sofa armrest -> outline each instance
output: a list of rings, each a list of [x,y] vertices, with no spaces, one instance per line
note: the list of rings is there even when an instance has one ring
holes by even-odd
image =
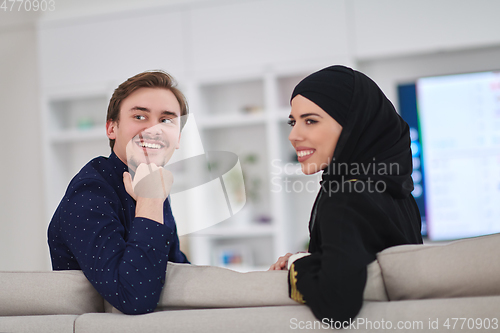
[[[498,257],[500,250],[500,234],[485,236],[455,241],[446,245],[405,245],[389,248],[378,254],[377,258],[380,264],[385,285],[390,300],[430,299],[435,298],[468,297],[495,295],[500,295],[500,261]]]
[[[0,316],[37,315],[70,314],[77,315],[92,312],[104,312],[104,306],[103,299],[98,293],[81,271],[48,271],[44,272],[0,272]]]

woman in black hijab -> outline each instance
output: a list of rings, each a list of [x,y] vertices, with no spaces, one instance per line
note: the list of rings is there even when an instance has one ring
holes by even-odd
[[[376,259],[376,253],[395,245],[423,243],[420,232],[421,224],[419,212],[411,192],[413,188],[409,128],[396,112],[393,106],[376,84],[364,74],[342,66],[332,66],[309,75],[296,86],[292,93],[290,123],[293,127],[289,138],[296,151],[304,173],[310,174],[323,170],[321,188],[315,202],[309,223],[310,243],[307,256],[288,254],[277,261],[270,269],[285,269],[288,261],[290,296],[296,301],[307,304],[317,318],[343,322],[355,317],[361,308],[367,275],[366,266]]]

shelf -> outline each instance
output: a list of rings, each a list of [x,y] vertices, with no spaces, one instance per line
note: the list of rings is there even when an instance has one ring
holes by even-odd
[[[273,236],[275,232],[275,229],[273,225],[259,224],[254,223],[250,223],[246,225],[236,226],[213,227],[202,230],[192,234],[192,236],[204,236],[212,238],[216,238],[220,239],[227,238],[239,238],[260,237]]]
[[[220,266],[218,267],[224,268],[238,272],[243,273],[258,271],[266,271],[270,268],[270,264],[269,266],[260,266],[244,265],[240,265],[236,264],[234,265],[230,265]]]
[[[200,127],[209,129],[224,128],[231,128],[241,126],[257,125],[264,124],[266,119],[264,112],[261,112],[256,114],[245,114],[223,115],[218,115],[207,117],[207,116],[200,118],[199,123]]]
[[[219,123],[232,125],[244,125],[248,122],[245,118],[251,119],[256,117],[262,120],[252,120],[258,122],[263,120],[265,112],[264,93],[264,81],[260,78],[252,80],[238,80],[230,82],[221,83],[213,82],[210,84],[205,83],[199,86],[199,96],[201,99],[198,104],[203,115],[211,119],[206,120],[209,125],[215,124],[215,127],[221,127]],[[216,117],[215,121],[212,117]]]
[[[75,129],[61,130],[50,134],[50,141],[53,143],[69,143],[85,141],[94,140],[98,140],[107,139],[106,133],[103,128],[99,127],[97,128],[91,128],[83,130]]]

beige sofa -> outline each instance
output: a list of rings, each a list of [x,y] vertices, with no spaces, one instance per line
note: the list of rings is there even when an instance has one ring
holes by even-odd
[[[167,280],[156,312],[144,315],[130,316],[119,313],[103,300],[80,271],[40,272],[0,272],[0,332],[75,332],[80,333],[95,332],[258,332],[321,331],[331,328],[332,323],[316,321],[307,306],[298,304],[288,298],[287,271],[239,273],[217,267],[169,264],[167,270]],[[408,245],[391,248],[379,253],[376,261],[369,266],[364,305],[354,323],[344,323],[347,329],[362,332],[442,332],[491,332],[500,331],[500,234],[457,241],[444,246]]]

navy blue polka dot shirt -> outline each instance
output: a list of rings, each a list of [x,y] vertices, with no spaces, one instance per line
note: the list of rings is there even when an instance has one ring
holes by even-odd
[[[54,270],[81,270],[96,289],[111,305],[126,314],[140,314],[153,311],[158,303],[165,279],[167,261],[182,263],[188,263],[186,256],[180,251],[176,225],[167,199],[164,205],[164,225],[146,218],[135,217],[136,204],[134,199],[127,194],[123,182],[123,173],[129,169],[113,152],[108,158],[99,157],[92,160],[73,178],[49,225],[48,232],[48,241]]]

